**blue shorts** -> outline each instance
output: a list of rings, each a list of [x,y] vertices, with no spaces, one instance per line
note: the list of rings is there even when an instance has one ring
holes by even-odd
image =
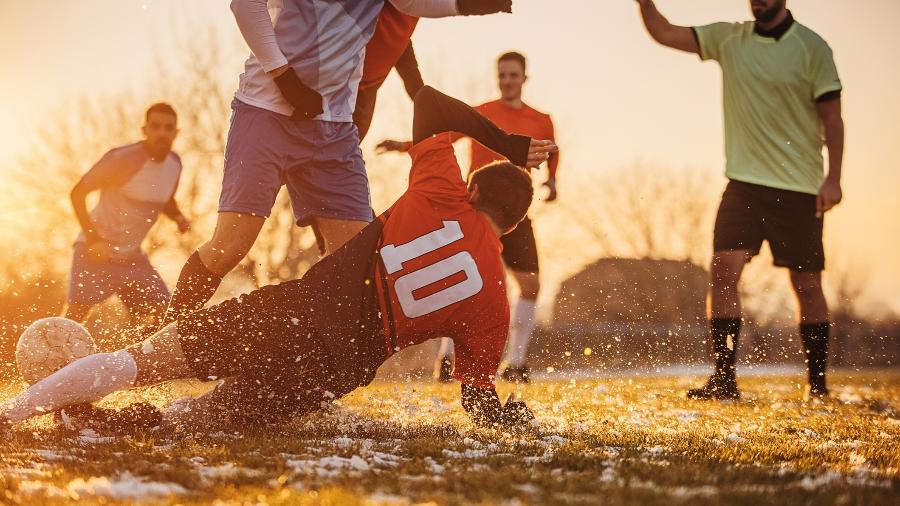
[[[148,257],[143,254],[127,260],[115,260],[97,261],[87,256],[87,246],[79,241],[74,247],[70,277],[68,300],[69,304],[95,305],[114,295],[118,295],[123,304],[132,312],[146,312],[153,309],[163,308],[168,304],[170,293],[159,275],[150,263]]]
[[[226,146],[222,191],[219,202],[219,212],[236,212],[269,217],[281,185],[287,185],[296,222],[301,226],[311,225],[314,217],[370,222],[373,218],[367,174],[359,145],[358,131],[353,123],[300,120],[246,104],[236,99],[231,103],[233,111]]]

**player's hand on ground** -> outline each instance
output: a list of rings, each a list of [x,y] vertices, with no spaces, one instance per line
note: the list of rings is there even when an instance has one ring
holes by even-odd
[[[387,139],[379,143],[376,147],[376,153],[380,154],[388,152],[408,152],[412,146],[412,142],[408,141],[399,141]]]
[[[105,261],[109,259],[113,256],[114,252],[113,248],[109,244],[102,240],[97,240],[88,244],[87,249],[89,258],[95,261]]]
[[[512,13],[512,0],[457,0],[457,11],[462,15],[485,15],[503,12],[508,13]]]
[[[531,423],[535,418],[533,412],[529,409],[524,401],[515,399],[511,394],[502,408],[500,420],[502,427],[507,430],[514,432],[520,432],[526,430],[531,427]]]
[[[828,211],[840,203],[842,199],[842,189],[839,181],[835,181],[827,178],[820,188],[817,197],[816,212],[816,216],[820,218]]]
[[[542,185],[548,188],[548,194],[544,200],[548,202],[552,202],[556,200],[558,196],[557,193],[556,181],[555,178],[550,178]]]
[[[294,108],[293,118],[311,119],[323,112],[323,100],[321,94],[302,83],[299,77],[296,73],[293,68],[288,67],[286,68],[282,67],[272,72],[276,84],[284,97]]]
[[[551,153],[558,151],[558,148],[554,142],[549,140],[540,140],[532,139],[529,148],[526,168],[536,168],[542,163],[548,160]]]

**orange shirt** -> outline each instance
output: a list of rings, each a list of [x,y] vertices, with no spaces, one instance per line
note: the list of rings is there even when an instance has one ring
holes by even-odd
[[[404,14],[399,11],[389,2],[385,2],[384,7],[379,15],[374,33],[367,45],[363,69],[363,75],[359,85],[360,89],[365,89],[371,86],[380,84],[388,75],[409,44],[419,18]]]
[[[499,365],[509,326],[509,307],[506,293],[505,273],[501,258],[502,245],[486,218],[476,211],[468,201],[469,195],[453,150],[449,132],[427,138],[409,150],[413,160],[408,191],[380,218],[384,221],[383,238],[379,250],[381,262],[375,267],[382,317],[388,339],[388,354],[433,338],[448,336],[454,340],[456,359],[454,375],[461,382],[481,388],[493,388],[494,376]]]
[[[516,109],[509,107],[500,100],[495,100],[475,107],[476,110],[506,132],[513,134],[525,135],[537,140],[554,140],[554,128],[550,116],[524,104],[522,108]],[[494,161],[506,159],[501,155],[496,153],[474,141],[471,145],[471,158],[470,171]],[[551,178],[555,177],[559,161],[558,153],[553,153],[548,162],[549,173]]]

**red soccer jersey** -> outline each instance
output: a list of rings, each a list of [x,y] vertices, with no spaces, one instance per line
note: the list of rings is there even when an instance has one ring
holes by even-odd
[[[433,338],[448,336],[454,340],[456,357],[454,376],[463,383],[483,388],[493,388],[493,380],[501,358],[509,327],[509,311],[499,239],[486,218],[476,211],[468,201],[469,195],[453,150],[449,133],[433,136],[413,146],[410,152],[413,161],[408,189],[381,219],[385,221],[376,276],[389,354]]]
[[[495,100],[475,107],[476,110],[506,132],[516,134],[528,136],[534,139],[547,140],[554,140],[554,128],[550,116],[524,104],[522,108],[516,109],[509,107],[500,100]],[[470,171],[492,162],[505,159],[503,155],[494,152],[473,140],[471,148],[471,158]],[[551,177],[555,176],[559,160],[558,153],[554,153],[549,159],[548,164],[549,173]]]
[[[363,75],[359,85],[360,89],[366,89],[371,86],[380,84],[388,75],[409,44],[419,18],[407,15],[399,11],[390,2],[386,2],[377,21],[375,32],[367,45],[363,69]]]

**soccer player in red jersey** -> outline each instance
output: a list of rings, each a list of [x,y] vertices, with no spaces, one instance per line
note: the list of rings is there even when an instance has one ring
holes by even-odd
[[[393,6],[390,2],[386,2],[378,18],[374,34],[367,45],[362,76],[359,85],[353,117],[353,121],[358,128],[360,142],[364,139],[369,129],[374,113],[378,91],[392,69],[396,69],[410,98],[413,98],[424,85],[412,44],[411,39],[418,22],[418,17],[405,14]],[[512,0],[458,0],[456,4],[457,15],[484,15],[512,11]]]
[[[437,336],[452,336],[457,350],[455,377],[462,383],[462,405],[476,423],[513,429],[525,425],[533,417],[522,401],[500,402],[492,384],[507,336],[509,315],[499,237],[515,228],[525,215],[533,194],[530,176],[519,167],[537,167],[556,149],[551,141],[507,134],[466,105],[426,86],[416,95],[413,127],[412,166],[408,191],[387,211],[336,252],[317,263],[300,279],[270,286],[183,317],[143,342],[113,353],[101,353],[79,359],[32,386],[0,408],[0,427],[77,403],[93,402],[117,390],[185,378],[231,377],[228,388],[207,395],[189,420],[228,421],[247,426],[282,422],[291,416],[305,414],[372,381],[377,368],[393,353]],[[449,132],[462,132],[511,160],[493,163],[471,173],[467,186],[456,161]],[[136,414],[145,421],[153,409],[119,412],[90,408],[79,416],[115,423]]]
[[[527,216],[515,230],[502,238],[504,261],[520,289],[520,295],[515,307],[506,360],[507,365],[502,374],[503,378],[515,382],[527,382],[529,374],[527,363],[527,349],[535,324],[536,301],[540,290],[538,253],[531,221]],[[522,102],[522,87],[527,79],[525,57],[519,53],[509,52],[500,56],[497,63],[498,81],[501,98],[478,106],[476,110],[506,131],[539,139],[554,140],[554,128],[550,116],[535,109]],[[470,171],[491,162],[505,159],[504,155],[476,142],[472,142]],[[435,374],[438,379],[445,382],[450,381],[452,340],[444,340],[438,355]],[[550,154],[548,162],[549,176],[544,185],[550,189],[546,201],[556,200],[556,175],[559,162],[558,151]],[[402,149],[403,144],[395,141],[385,141],[378,146],[386,150]]]

